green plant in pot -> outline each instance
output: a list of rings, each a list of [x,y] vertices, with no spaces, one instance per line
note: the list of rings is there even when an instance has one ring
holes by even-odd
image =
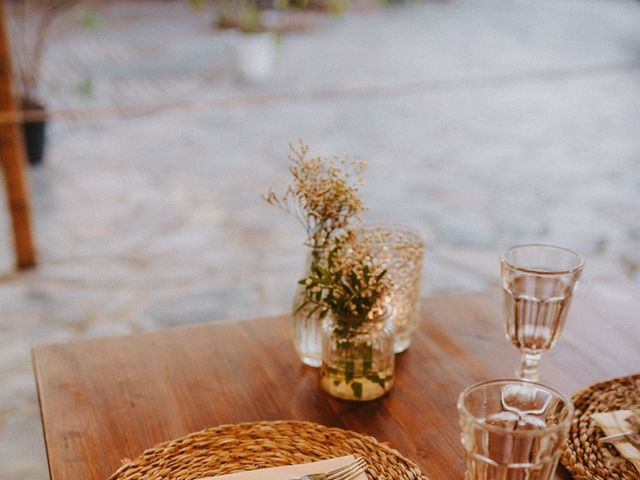
[[[57,21],[62,17],[68,14],[80,4],[80,0],[23,0],[9,3],[10,21],[14,63],[14,77],[20,99],[20,105],[24,113],[23,128],[27,153],[30,164],[35,165],[40,164],[44,157],[46,137],[47,111],[46,105],[38,95],[41,77],[41,68],[48,40],[52,37]],[[83,20],[88,27],[91,20],[87,13]]]
[[[251,83],[262,83],[271,77],[276,65],[278,50],[284,32],[296,28],[295,24],[289,24],[290,17],[285,13],[290,6],[290,0],[219,0],[216,4],[217,19],[215,24],[218,28],[235,30],[241,34],[235,39],[234,52],[236,68],[240,78]]]
[[[290,6],[295,8],[315,10],[337,15],[345,13],[349,8],[351,4],[351,0],[289,0]]]
[[[376,260],[366,237],[351,229],[331,240],[332,246],[325,261],[312,264],[310,274],[299,282],[306,290],[306,301],[300,308],[312,305],[310,315],[318,311],[325,320],[323,327],[321,385],[330,395],[347,400],[371,400],[386,394],[393,386],[394,364],[393,333],[387,321],[387,297],[392,289],[385,271]]]
[[[217,7],[218,14],[217,17],[217,26],[222,29],[229,28],[236,29],[244,33],[260,33],[266,30],[265,26],[263,25],[262,10],[259,4],[256,0],[219,0]]]

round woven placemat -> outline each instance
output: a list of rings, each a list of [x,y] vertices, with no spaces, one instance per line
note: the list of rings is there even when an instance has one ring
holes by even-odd
[[[604,435],[591,419],[591,415],[595,413],[626,409],[640,404],[640,374],[618,378],[590,386],[574,395],[572,399],[575,407],[575,413],[570,430],[569,437],[561,456],[561,462],[577,480],[640,480],[640,474],[632,464],[619,455],[615,447],[609,444],[598,446],[598,439]]]
[[[331,428],[310,422],[292,421],[274,421],[227,425],[206,429],[169,442],[163,443],[145,451],[136,459],[128,460],[111,476],[109,480],[190,480],[248,470],[304,463],[352,454],[364,457],[368,462],[367,475],[369,480],[382,479],[428,480],[414,463],[405,458],[397,451],[369,436],[337,428]]]

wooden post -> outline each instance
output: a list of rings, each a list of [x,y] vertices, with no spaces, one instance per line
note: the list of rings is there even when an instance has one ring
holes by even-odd
[[[33,267],[36,263],[36,255],[32,237],[29,195],[27,186],[25,169],[26,161],[25,146],[20,125],[16,121],[0,122],[0,163],[4,172],[5,187],[12,224],[17,268],[22,269]],[[0,0],[0,112],[8,113],[17,118],[16,100],[12,84],[11,55],[4,0]]]

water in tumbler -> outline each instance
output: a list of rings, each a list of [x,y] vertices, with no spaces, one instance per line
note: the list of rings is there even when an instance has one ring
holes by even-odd
[[[466,452],[466,480],[551,480],[556,469],[562,446],[567,436],[574,410],[569,399],[557,391],[536,383],[516,380],[495,380],[477,384],[467,388],[459,395],[458,406],[462,443]]]
[[[570,279],[549,277],[545,278],[534,278],[527,276],[514,276],[504,283],[504,302],[506,335],[518,348],[536,351],[548,350],[555,344],[563,330],[571,298],[573,283]]]
[[[558,463],[560,446],[566,436],[561,432],[547,436],[538,436],[508,437],[501,433],[478,429],[474,429],[467,440],[475,445],[467,449],[465,480],[550,480]],[[520,416],[514,412],[505,411],[492,414],[484,418],[484,423],[515,431],[519,430],[523,431],[544,430],[547,426],[547,421],[544,417],[536,415],[528,415]]]

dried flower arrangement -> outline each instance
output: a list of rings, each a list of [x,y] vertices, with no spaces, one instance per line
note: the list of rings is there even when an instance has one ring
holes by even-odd
[[[25,0],[9,4],[11,34],[15,40],[14,50],[15,74],[20,96],[31,101],[37,101],[37,92],[41,77],[41,67],[47,43],[51,35],[56,33],[55,27],[62,28],[57,21],[62,17],[70,12],[80,4],[79,0]]]
[[[373,246],[361,228],[354,228],[354,223],[359,223],[359,216],[365,209],[358,192],[365,166],[363,161],[333,158],[308,157],[308,147],[301,141],[298,148],[292,147],[290,172],[294,180],[282,196],[270,191],[262,197],[269,203],[293,215],[302,223],[307,233],[307,243],[311,251],[309,269],[305,277],[298,281],[301,293],[294,303],[294,343],[303,362],[315,366],[321,366],[321,385],[332,395],[346,399],[365,400],[376,398],[389,390],[393,383],[393,337],[391,331],[384,327],[384,306],[392,287],[387,272],[375,256]],[[296,325],[315,330],[308,335],[314,339],[318,337],[317,332],[328,313],[333,321],[326,324],[323,334],[322,358],[320,363],[310,363],[312,358],[296,344]],[[299,318],[313,320],[307,324]]]
[[[365,237],[357,236],[352,224],[360,222],[359,215],[366,210],[358,194],[366,164],[363,160],[342,159],[338,158],[328,159],[308,156],[309,147],[301,141],[298,147],[291,145],[290,168],[293,182],[281,196],[270,190],[262,197],[269,203],[291,214],[300,221],[307,233],[307,245],[311,248],[312,256],[309,274],[299,282],[304,288],[305,295],[295,311],[304,311],[308,317],[318,313],[321,320],[330,312],[337,318],[365,319],[387,294],[390,287],[383,270],[377,264]]]

